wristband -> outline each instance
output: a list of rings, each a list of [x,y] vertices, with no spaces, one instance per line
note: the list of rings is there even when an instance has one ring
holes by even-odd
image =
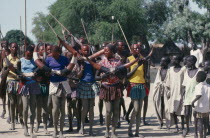
[[[61,71],[59,70],[53,70],[53,68],[51,73],[59,75],[61,75]]]
[[[44,71],[48,72],[51,72],[51,69],[45,65],[40,69],[46,70]]]
[[[37,59],[39,59],[38,54],[37,52],[33,52],[33,58],[35,62]]]
[[[76,64],[77,62],[77,57],[73,56],[70,63]]]

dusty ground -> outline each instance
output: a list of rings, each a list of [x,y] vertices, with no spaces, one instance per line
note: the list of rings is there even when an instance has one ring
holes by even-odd
[[[167,132],[165,128],[160,130],[159,128],[158,130],[158,123],[156,118],[152,100],[152,91],[149,96],[149,105],[147,115],[147,121],[152,125],[146,126],[141,126],[140,129],[140,134],[144,135],[146,137],[151,138],[149,137],[160,138],[158,137],[167,138],[173,138],[182,137],[181,132],[179,133]],[[0,117],[0,138],[23,138],[23,130],[19,124],[16,125],[16,130],[12,131],[9,130],[10,126],[6,121],[6,119],[1,119]],[[96,137],[103,137],[104,135],[105,130],[105,126],[101,126],[99,125],[99,121],[98,104],[97,106],[98,101],[98,97],[96,98],[95,115],[95,119],[94,117],[95,122],[94,129],[93,128],[95,135],[96,133]],[[121,128],[117,129],[117,133],[119,137],[123,137],[124,138],[128,137],[127,135],[128,123],[124,120],[121,119]],[[85,127],[86,132],[85,136],[84,136],[77,134],[76,129],[76,118],[74,121],[74,132],[70,133],[65,133],[66,138],[67,137],[88,137],[88,127]],[[36,133],[37,137],[40,138],[44,138],[51,137],[51,135],[45,135],[42,128],[43,128],[42,124],[41,123],[41,127],[38,133]],[[156,73],[156,68],[152,68],[151,72],[152,79],[153,81]],[[130,102],[130,98],[124,97],[126,105],[126,110],[128,107]],[[191,130],[189,135],[187,136],[189,137],[193,137],[193,126],[191,126]],[[64,131],[68,129],[67,119],[67,115],[66,118]],[[54,129],[50,128],[48,129],[51,133],[52,135],[53,130]],[[2,105],[0,105],[0,114],[2,111]],[[105,115],[105,108],[103,111]],[[151,83],[151,87],[152,89],[152,85]],[[6,117],[8,116],[7,114]]]

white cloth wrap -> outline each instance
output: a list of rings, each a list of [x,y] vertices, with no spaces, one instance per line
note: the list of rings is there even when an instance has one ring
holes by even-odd
[[[56,70],[52,69],[51,74],[54,74],[61,75],[61,70]]]
[[[23,76],[28,77],[33,77],[34,75],[34,73],[32,72],[30,73],[23,73],[22,72]]]
[[[76,64],[77,62],[77,57],[73,56],[70,63]]]
[[[63,81],[61,82],[50,82],[49,93],[51,95],[56,94],[56,93],[58,89],[59,84],[61,83],[63,86],[63,87],[67,94],[71,94],[72,92],[68,81]]]
[[[33,52],[33,58],[35,62],[37,59],[39,59],[38,54],[38,52]]]

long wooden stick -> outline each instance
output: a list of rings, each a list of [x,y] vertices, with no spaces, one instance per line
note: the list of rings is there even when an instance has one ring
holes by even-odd
[[[24,43],[24,48],[25,50],[23,51],[27,51],[26,50],[27,41],[26,43],[27,32],[27,12],[26,14],[27,10],[26,5],[26,0],[25,1],[25,30]]]
[[[71,32],[59,21],[55,16],[50,13],[49,13],[62,27],[71,35],[80,46],[82,46],[82,44],[77,38],[73,36]]]
[[[86,36],[88,43],[89,45],[90,43],[90,42],[88,38],[88,37],[84,24],[83,19],[81,17],[81,22]]]
[[[127,44],[130,51],[131,51],[130,46],[125,35],[123,30],[118,20],[117,21],[119,26],[121,30],[125,40]]]
[[[46,21],[48,25],[51,29],[57,38],[58,35],[57,34],[49,23]]]

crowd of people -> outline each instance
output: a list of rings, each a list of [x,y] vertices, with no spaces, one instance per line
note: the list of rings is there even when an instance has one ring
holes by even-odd
[[[1,57],[3,60],[3,68],[1,72],[2,80],[4,81],[3,76],[7,75],[5,89],[1,89],[1,94],[3,105],[3,111],[1,117],[4,118],[6,113],[6,100],[7,98],[9,116],[6,121],[11,124],[10,130],[14,130],[16,122],[19,121],[24,130],[24,135],[35,137],[34,132],[38,132],[42,122],[45,134],[49,134],[48,127],[54,127],[52,137],[63,137],[66,105],[67,104],[69,127],[68,132],[73,132],[73,118],[76,117],[78,133],[83,135],[85,132],[84,127],[87,122],[89,123],[89,135],[93,137],[94,121],[94,109],[96,96],[99,96],[99,121],[101,126],[105,123],[106,128],[105,137],[117,138],[116,129],[120,127],[121,106],[125,120],[129,123],[128,132],[128,137],[144,137],[140,134],[141,110],[143,110],[142,125],[149,125],[146,121],[146,116],[148,104],[148,97],[150,89],[150,57],[152,53],[145,49],[141,43],[132,44],[129,49],[125,48],[123,41],[117,41],[113,43],[103,43],[100,50],[94,53],[91,47],[81,39],[81,45],[75,43],[71,45],[59,38],[59,46],[55,46],[45,43],[40,43],[35,46],[27,46],[23,57],[18,57],[18,45],[15,43],[10,43],[8,48],[6,44],[1,52]],[[179,129],[177,116],[181,116],[181,123],[184,137],[189,133],[189,124],[191,120],[191,115],[194,115],[195,125],[195,136],[198,137],[197,129],[201,137],[205,137],[209,126],[210,82],[210,61],[205,61],[204,64],[200,63],[196,66],[198,57],[191,55],[183,58],[179,55],[175,55],[171,57],[166,56],[162,57],[153,88],[153,97],[154,105],[160,129],[164,128],[163,127],[164,118],[168,131],[174,124],[178,133]],[[131,102],[126,112],[123,90],[127,90],[127,97],[131,97]],[[105,104],[105,121],[103,115],[103,104]],[[28,131],[28,116],[30,119],[30,131]],[[133,135],[133,124],[137,125]],[[112,125],[111,130],[110,136],[110,125]],[[58,125],[60,128],[58,132]]]
[[[2,71],[2,75],[8,73],[6,80],[7,84],[5,88],[6,94],[2,97],[3,105],[3,112],[1,116],[4,119],[6,112],[6,97],[8,97],[8,106],[9,116],[6,121],[11,124],[11,130],[15,130],[15,124],[18,119],[24,130],[24,135],[29,137],[29,133],[33,138],[35,132],[39,132],[40,123],[43,122],[45,134],[49,134],[47,127],[54,127],[53,137],[59,136],[63,138],[63,131],[65,116],[65,106],[67,101],[68,116],[69,122],[69,132],[73,131],[72,123],[74,116],[77,118],[77,130],[80,134],[84,134],[84,128],[85,122],[89,122],[89,136],[93,135],[95,97],[99,95],[99,104],[100,122],[101,126],[105,122],[106,128],[105,137],[110,137],[110,125],[112,125],[111,133],[111,137],[117,137],[115,128],[120,127],[120,108],[123,107],[124,116],[130,124],[128,131],[128,136],[134,136],[132,132],[132,124],[137,123],[135,136],[139,136],[140,117],[142,104],[144,102],[143,124],[147,125],[145,120],[146,116],[148,101],[148,96],[149,92],[145,77],[147,75],[145,63],[149,61],[140,54],[140,44],[134,44],[130,47],[132,52],[131,56],[125,48],[123,41],[118,41],[114,43],[104,43],[100,51],[95,53],[91,53],[92,51],[90,46],[81,41],[82,45],[72,46],[60,39],[60,44],[64,46],[68,51],[62,51],[61,46],[54,46],[40,42],[36,47],[27,46],[24,57],[18,58],[18,45],[14,43],[9,44],[9,47],[5,46],[1,53],[1,56],[4,62]],[[128,95],[132,100],[128,112],[126,112],[123,94],[123,89],[128,89]],[[102,114],[103,108],[103,104],[105,104],[106,110],[105,121]],[[28,115],[30,118],[30,134],[27,126]],[[130,122],[129,115],[133,109]],[[60,126],[60,131],[58,131],[58,123]],[[36,118],[36,127],[34,122]]]

